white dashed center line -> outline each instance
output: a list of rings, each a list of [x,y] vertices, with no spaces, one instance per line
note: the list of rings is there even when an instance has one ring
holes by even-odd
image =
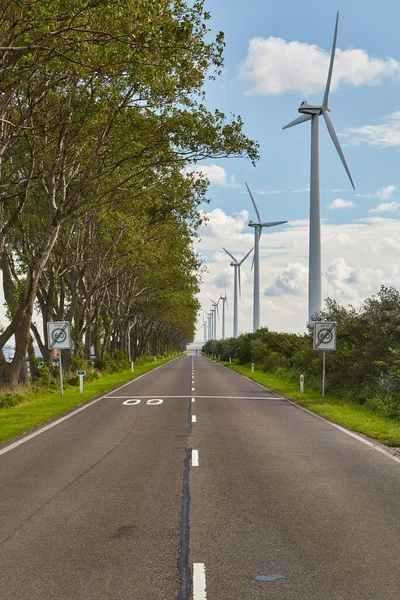
[[[207,600],[206,591],[206,586],[205,565],[202,563],[193,563],[193,600]]]
[[[192,450],[192,467],[199,466],[199,455],[198,450]]]
[[[192,423],[194,423],[198,420],[196,420],[196,415],[192,415]]]

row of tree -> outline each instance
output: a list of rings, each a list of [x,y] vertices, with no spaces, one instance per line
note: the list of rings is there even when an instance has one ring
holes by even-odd
[[[72,323],[73,352],[89,358],[91,345],[99,358],[119,351],[132,359],[148,348],[154,353],[178,347],[193,337],[201,264],[191,244],[201,222],[198,207],[205,199],[207,181],[192,172],[191,165],[206,158],[245,156],[254,162],[258,155],[257,145],[244,135],[240,116],[228,119],[219,111],[210,112],[204,105],[203,82],[220,74],[223,58],[223,33],[211,40],[203,0],[64,0],[9,0],[0,8],[0,263],[8,320],[0,334],[0,386],[12,387],[27,380],[26,352],[32,360],[31,371],[34,377],[33,344],[38,344],[44,357],[48,359],[46,331],[33,322],[35,306],[46,325],[49,320],[68,320]],[[16,344],[13,362],[6,361],[3,349],[11,340]]]
[[[348,400],[368,404],[371,408],[387,417],[400,418],[400,293],[392,287],[382,286],[378,294],[366,299],[360,306],[346,308],[333,299],[327,299],[324,311],[316,316],[316,320],[337,322],[337,350],[329,353],[327,360],[327,381],[329,390]],[[304,374],[307,385],[321,390],[322,353],[314,350],[311,332],[303,335],[272,332],[265,327],[256,332],[242,335],[222,341],[209,340],[202,349],[205,353],[219,357],[223,360],[234,358],[241,364],[254,362],[258,368],[299,381],[300,374]]]

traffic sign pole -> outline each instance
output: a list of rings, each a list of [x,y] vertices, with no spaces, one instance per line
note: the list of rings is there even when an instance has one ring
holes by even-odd
[[[325,393],[326,375],[326,352],[324,349],[323,354],[323,364],[322,383],[322,397],[325,397]]]
[[[79,383],[80,393],[83,393],[83,375],[79,375]]]
[[[61,349],[58,350],[59,354],[59,362],[60,380],[60,389],[62,397],[64,395],[63,384],[63,377],[62,366]]]

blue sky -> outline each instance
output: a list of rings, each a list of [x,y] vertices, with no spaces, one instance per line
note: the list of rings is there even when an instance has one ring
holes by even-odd
[[[202,230],[202,241],[197,247],[209,267],[209,273],[205,275],[200,298],[205,308],[209,306],[209,297],[219,297],[221,283],[227,279],[228,294],[232,295],[232,275],[228,260],[220,250],[222,243],[242,256],[251,246],[251,233],[246,220],[255,216],[242,184],[247,181],[255,196],[262,217],[266,220],[289,220],[288,225],[262,235],[261,283],[263,300],[261,322],[274,330],[303,331],[306,323],[307,299],[310,125],[306,123],[285,131],[281,128],[299,115],[297,111],[302,99],[320,105],[323,95],[337,9],[340,13],[337,49],[330,99],[331,116],[356,187],[354,192],[321,119],[320,126],[321,195],[323,275],[323,292],[345,304],[356,304],[379,289],[381,284],[400,286],[400,275],[397,271],[400,204],[400,41],[398,33],[400,3],[392,1],[358,1],[314,4],[289,0],[209,1],[205,5],[212,15],[211,26],[214,32],[225,31],[225,72],[218,80],[207,84],[208,107],[241,115],[248,135],[259,142],[261,157],[255,169],[248,161],[240,159],[210,161],[205,171],[209,175],[212,204],[204,207],[209,216],[209,227]],[[251,331],[252,291],[252,273],[244,267],[244,285],[240,319],[240,330]],[[226,327],[231,334],[231,313]]]

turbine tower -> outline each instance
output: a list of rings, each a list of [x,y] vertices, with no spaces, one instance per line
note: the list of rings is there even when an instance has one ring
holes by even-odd
[[[220,297],[217,302],[211,299],[211,300],[213,307],[213,314],[214,318],[213,327],[213,339],[217,339],[217,314],[219,317],[218,307],[219,301],[220,303]]]
[[[225,292],[224,296],[220,295],[220,300],[222,300],[222,340],[226,339],[225,338],[225,303],[227,306],[227,304],[226,283],[225,281]]]
[[[321,228],[320,205],[319,158],[319,117],[323,115],[329,133],[353,188],[355,187],[348,167],[329,114],[330,110],[328,103],[335,53],[338,28],[339,12],[337,12],[335,29],[326,86],[321,106],[315,106],[303,101],[298,110],[302,115],[282,128],[284,129],[311,120],[311,159],[310,182],[310,217],[309,240],[309,278],[308,301],[308,316],[310,324],[314,314],[320,312],[322,307],[321,266]]]
[[[224,247],[223,249],[232,259],[234,261],[229,264],[234,267],[234,306],[233,329],[233,337],[238,337],[238,315],[239,293],[241,297],[241,287],[240,268],[243,263],[251,253],[254,248],[253,248],[239,261],[227,250]]]
[[[259,242],[263,227],[272,227],[287,223],[287,221],[267,222],[262,222],[259,212],[252,194],[246,182],[245,183],[258,218],[258,222],[249,221],[249,226],[254,228],[254,260],[253,258],[254,271],[253,306],[253,332],[257,331],[260,327],[260,295],[259,272]]]

